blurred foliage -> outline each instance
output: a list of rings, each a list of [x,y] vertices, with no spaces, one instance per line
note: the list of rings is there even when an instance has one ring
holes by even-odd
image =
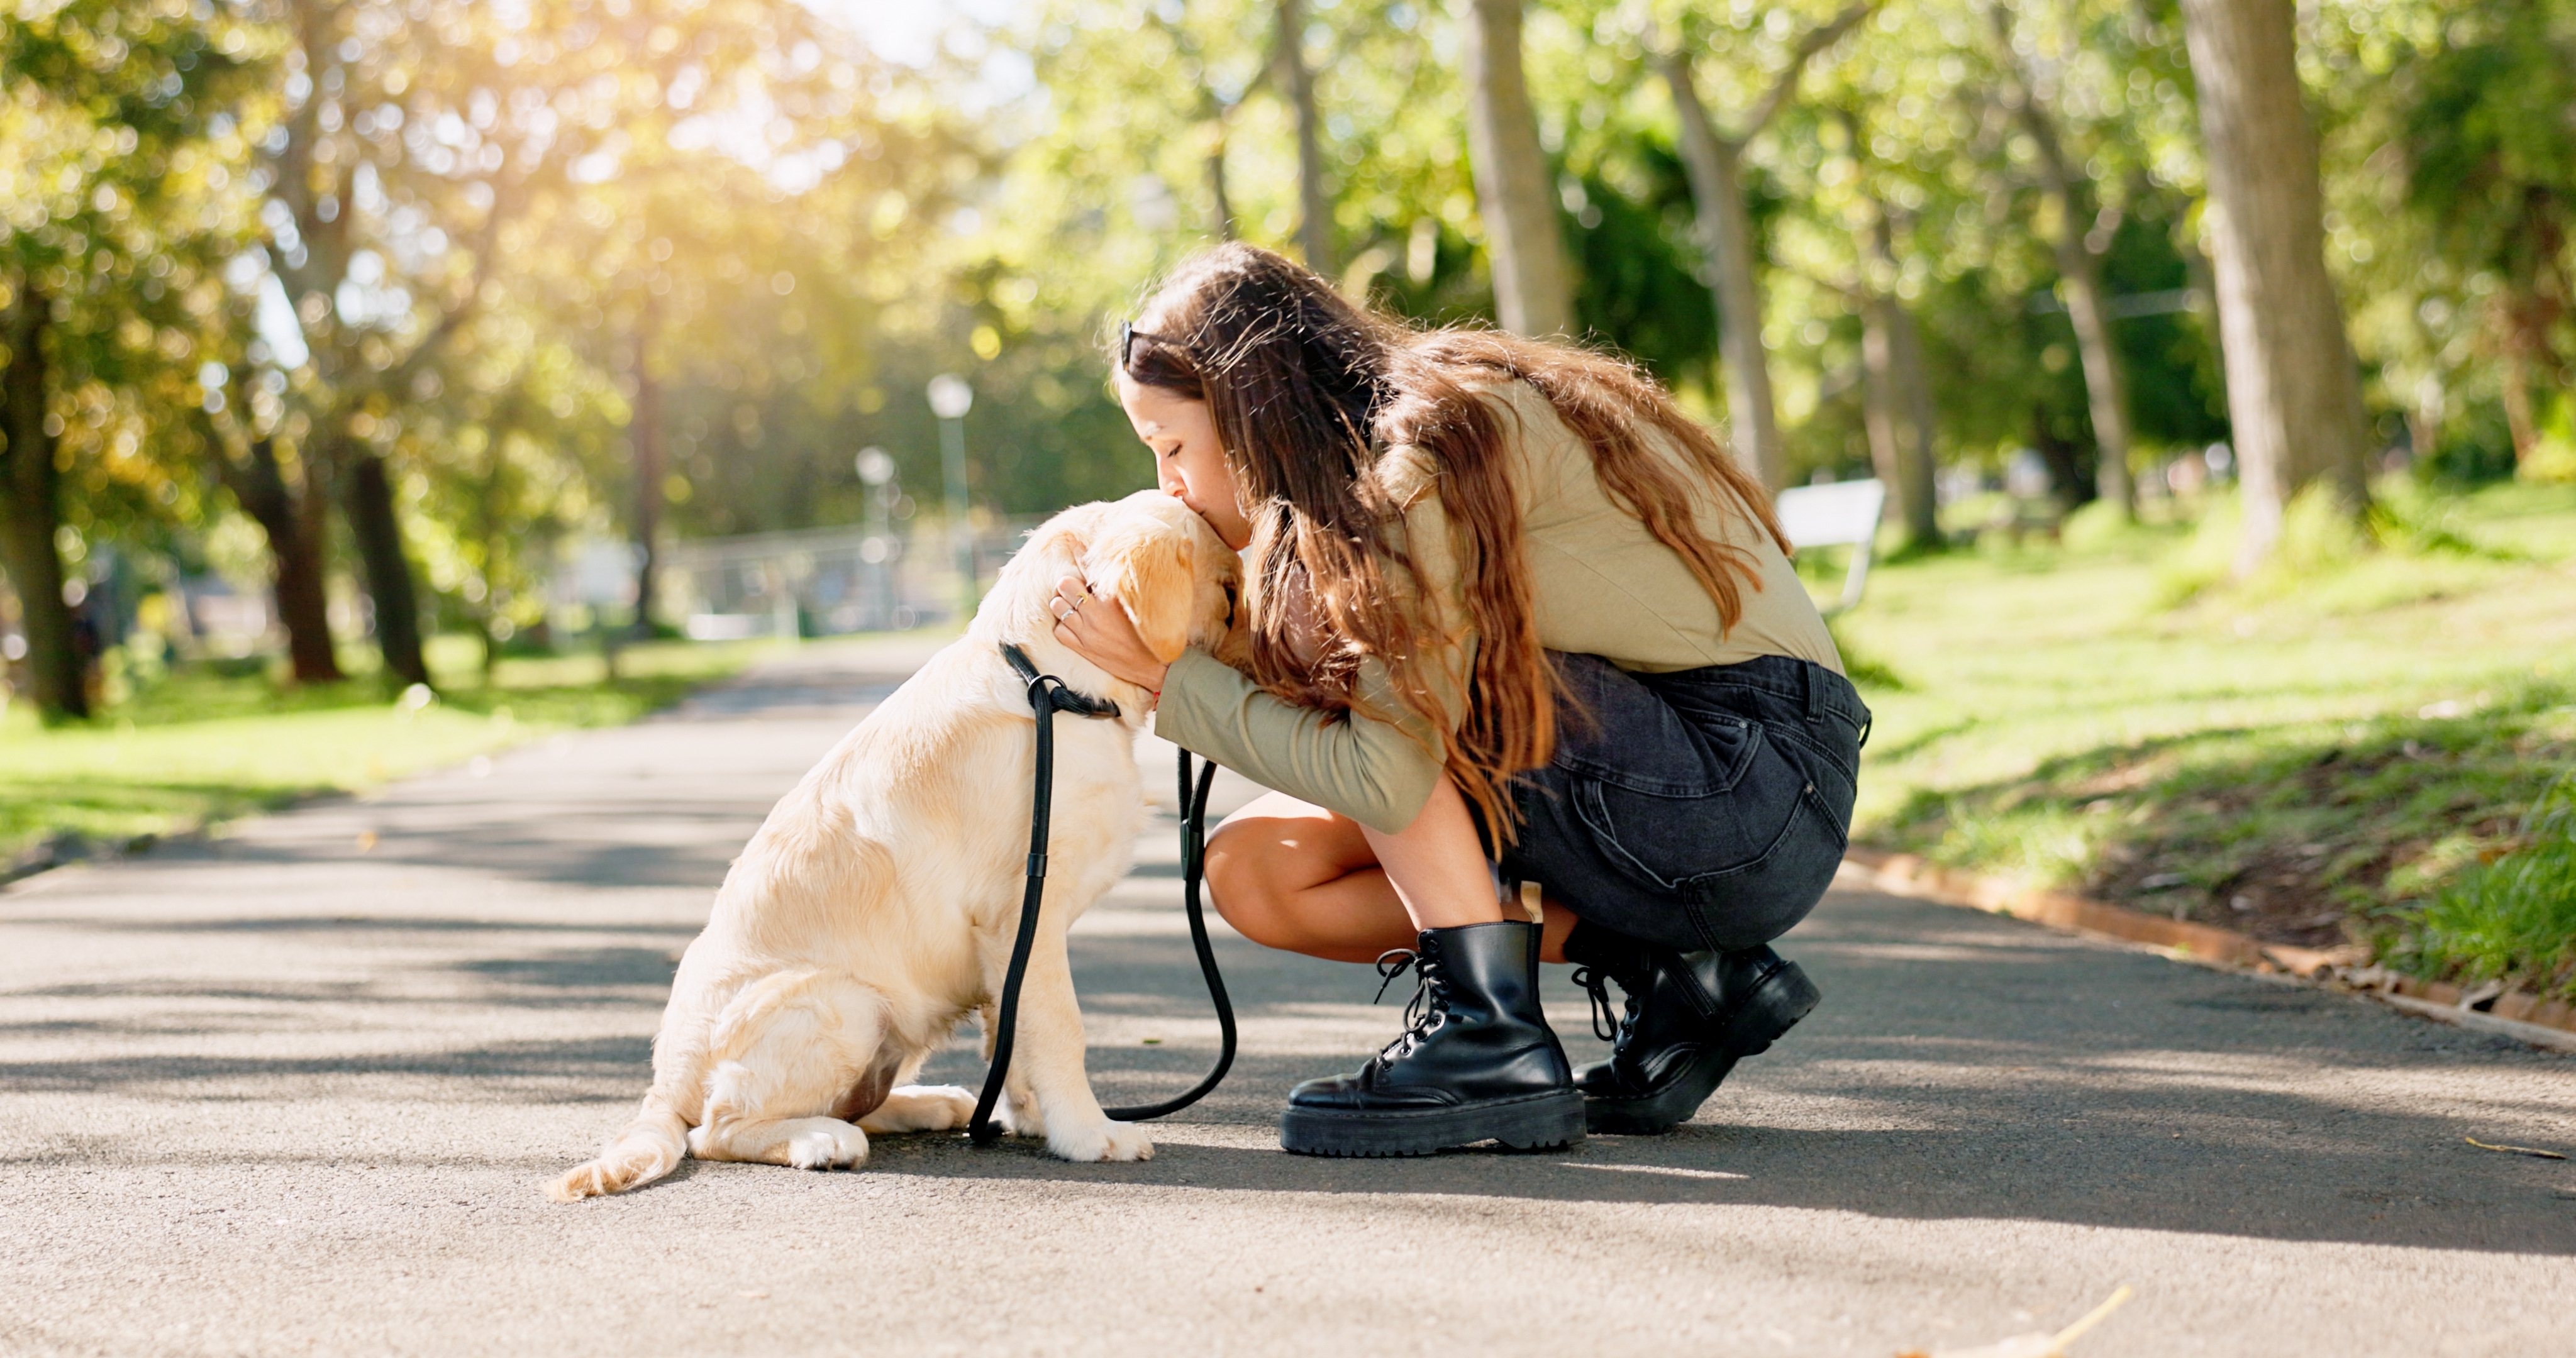
[[[963,372],[979,392],[966,426],[973,503],[1012,516],[1146,485],[1150,472],[1104,388],[1102,342],[1162,268],[1221,234],[1293,250],[1299,166],[1272,0],[1019,0],[897,61],[869,48],[868,5],[748,0],[11,0],[0,13],[0,293],[46,299],[72,569],[128,572],[120,599],[211,568],[263,587],[260,539],[214,471],[206,416],[235,451],[264,438],[298,493],[338,497],[351,467],[381,461],[430,623],[503,635],[542,627],[546,583],[572,544],[629,534],[649,502],[668,536],[722,535],[856,522],[860,447],[891,451],[912,506],[938,504],[938,435],[921,390],[935,372]],[[1998,100],[2007,69],[2028,77],[2082,177],[2114,308],[2142,474],[2228,437],[2209,295],[2193,84],[2171,0],[2045,0],[1997,26],[1985,0],[1886,0],[1817,57],[1744,158],[1769,313],[1760,318],[1797,475],[1863,473],[1861,299],[1896,297],[1922,329],[1941,459],[1963,492],[2030,452],[2051,469],[2063,509],[2091,494],[2092,435],[2030,138]],[[2452,482],[2576,473],[2567,211],[2576,197],[2576,0],[2327,0],[2301,9],[2302,71],[2323,130],[2330,244],[2384,446]],[[1721,124],[1759,100],[1799,37],[1839,5],[1531,0],[1525,55],[1591,341],[1637,357],[1711,420],[1725,419],[1714,306],[1657,53],[1686,42]],[[1450,7],[1421,0],[1308,0],[1295,42],[1314,79],[1336,276],[1349,292],[1426,323],[1480,319],[1490,306]],[[322,534],[344,641],[366,627],[352,523]],[[656,409],[668,463],[639,485],[635,420]]]

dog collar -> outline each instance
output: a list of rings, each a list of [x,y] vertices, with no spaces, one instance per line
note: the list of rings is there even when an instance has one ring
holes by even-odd
[[[1014,643],[1001,643],[1000,650],[1006,661],[1025,684],[1035,690],[1044,679],[1044,690],[1055,710],[1089,718],[1117,718],[1121,711],[1114,702],[1073,691],[1053,676],[1042,674],[1022,649]]]

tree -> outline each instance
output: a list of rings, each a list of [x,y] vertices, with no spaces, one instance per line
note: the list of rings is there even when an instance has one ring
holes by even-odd
[[[1336,269],[1332,213],[1324,177],[1319,110],[1311,71],[1304,56],[1305,9],[1303,0],[1277,0],[1278,27],[1275,64],[1278,82],[1291,108],[1296,131],[1299,202],[1299,243],[1308,268],[1330,276]]]
[[[1170,35],[1175,47],[1183,56],[1186,69],[1194,72],[1202,141],[1204,146],[1203,171],[1208,197],[1208,233],[1221,241],[1239,238],[1239,220],[1228,186],[1227,152],[1230,118],[1250,87],[1222,92],[1210,77],[1210,68],[1199,35],[1185,24],[1157,13],[1156,20]]]
[[[87,661],[68,592],[87,589],[63,569],[65,470],[85,462],[139,464],[156,450],[152,425],[168,422],[169,371],[188,369],[217,289],[208,274],[225,247],[226,218],[202,147],[214,113],[245,81],[237,34],[227,20],[81,0],[0,24],[0,151],[16,179],[0,198],[0,342],[8,349],[0,377],[0,557],[18,597],[36,703],[48,721],[88,716]]]
[[[2576,131],[2565,111],[2576,104],[2576,31],[2560,31],[2552,6],[2536,0],[2488,0],[2454,9],[2448,27],[2452,39],[2411,63],[2397,145],[2405,167],[2405,205],[2429,225],[2434,243],[2465,273],[2485,272],[2500,284],[2485,301],[2493,349],[2502,360],[2498,374],[2501,400],[2516,463],[2527,464],[2540,440],[2542,403],[2550,399],[2561,357],[2555,331],[2576,304],[2576,268],[2571,268],[2569,214],[2576,209]]]
[[[7,369],[0,397],[0,475],[5,475],[5,503],[0,503],[0,558],[18,595],[35,702],[48,719],[85,718],[89,711],[82,660],[75,640],[75,621],[64,597],[65,577],[57,545],[61,521],[56,444],[60,423],[49,402],[53,387],[45,341],[50,298],[21,273],[13,288],[6,314]]]
[[[1935,490],[1935,411],[1920,328],[1904,293],[1908,269],[1897,245],[1914,215],[1890,204],[1888,189],[1906,187],[1889,168],[1872,162],[1866,120],[1850,108],[1840,108],[1817,130],[1831,139],[1816,189],[1809,197],[1819,231],[1793,233],[1791,245],[1808,258],[1799,273],[1807,281],[1839,297],[1861,319],[1860,356],[1863,430],[1873,471],[1889,490],[1885,516],[1899,529],[1898,551],[1922,551],[1941,545]],[[1825,237],[1843,242],[1846,253],[1830,265],[1815,258]]]
[[[2126,517],[2136,517],[2135,492],[2131,475],[2131,437],[2126,366],[2112,333],[2110,301],[2101,266],[2119,227],[2120,211],[2101,202],[2091,178],[2069,162],[2057,115],[2046,102],[2017,46],[2012,15],[2002,4],[1988,3],[1987,12],[2005,78],[1998,96],[2030,138],[2050,223],[2044,230],[2052,247],[2085,378],[2089,412],[2097,447],[2096,494]]]
[[[329,503],[313,459],[281,452],[283,410],[276,394],[285,388],[284,375],[273,368],[258,372],[237,352],[227,367],[229,380],[211,392],[196,417],[205,456],[220,482],[265,533],[272,561],[272,589],[279,619],[287,634],[291,675],[297,683],[335,682],[343,678],[329,625],[326,585]]]
[[[1808,31],[1795,42],[1769,88],[1729,132],[1720,133],[1699,94],[1690,48],[1678,43],[1658,59],[1680,120],[1680,143],[1699,207],[1699,230],[1714,278],[1731,428],[1737,453],[1775,491],[1786,482],[1786,462],[1762,336],[1764,300],[1756,268],[1754,234],[1745,198],[1742,163],[1746,146],[1793,97],[1810,61],[1861,21],[1875,6],[1877,0],[1862,0]]]
[[[528,120],[524,106],[505,124],[493,88],[479,83],[492,69],[448,47],[447,36],[475,33],[459,16],[417,25],[387,5],[281,0],[287,86],[265,149],[264,188],[278,209],[262,242],[267,262],[294,308],[313,367],[312,380],[296,384],[308,492],[337,493],[362,564],[385,675],[398,684],[428,684],[418,590],[403,540],[386,448],[402,429],[398,410],[476,305],[503,215],[503,194],[528,173],[492,134]],[[438,247],[408,278],[395,270],[401,256],[384,237],[394,212],[407,211],[440,228]],[[452,122],[454,147],[432,143],[442,113]],[[441,156],[439,171],[419,162]]]
[[[1522,53],[1523,0],[1462,0],[1462,67],[1469,94],[1468,141],[1493,278],[1497,318],[1504,329],[1535,336],[1568,334],[1574,323],[1573,289],[1560,231],[1558,196],[1539,138],[1536,116],[1527,88]]]
[[[2357,368],[2333,282],[2325,267],[2319,140],[2301,100],[2292,7],[2267,0],[2181,0],[2187,43],[2198,92],[2213,219],[2211,226],[2230,411],[2246,509],[2238,568],[2247,571],[2270,554],[2288,501],[2311,482],[2324,484],[2344,513],[2358,517],[2368,502],[2364,473],[2364,418]]]
[[[1914,315],[1890,284],[1867,288],[1861,300],[1864,323],[1863,354],[1871,396],[1868,426],[1874,466],[1891,491],[1889,507],[1903,534],[1898,549],[1921,551],[1941,544],[1935,495],[1934,410],[1924,365],[1922,340]],[[1896,226],[1888,204],[1876,195],[1868,196],[1869,271],[1891,281],[1902,269],[1895,250]],[[1857,156],[1860,139],[1855,131],[1853,140]]]
[[[548,587],[557,543],[573,534],[607,535],[627,469],[626,443],[635,436],[632,405],[620,396],[621,369],[585,360],[561,325],[535,308],[515,306],[483,314],[440,366],[439,394],[412,406],[396,454],[421,484],[407,530],[439,603],[432,611],[463,616],[481,636],[487,675],[505,646],[524,631],[545,637]]]

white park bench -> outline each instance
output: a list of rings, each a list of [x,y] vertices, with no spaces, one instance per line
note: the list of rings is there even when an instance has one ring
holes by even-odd
[[[1827,611],[1836,614],[1854,607],[1860,601],[1870,567],[1875,539],[1885,506],[1886,488],[1877,478],[1794,487],[1779,492],[1774,504],[1788,540],[1797,548],[1846,545],[1853,547],[1842,595]]]

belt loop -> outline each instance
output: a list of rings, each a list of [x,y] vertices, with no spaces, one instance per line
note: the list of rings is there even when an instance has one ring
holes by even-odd
[[[1822,668],[1810,660],[1800,662],[1804,684],[1805,718],[1812,725],[1820,721],[1823,715],[1823,695],[1820,674]]]

